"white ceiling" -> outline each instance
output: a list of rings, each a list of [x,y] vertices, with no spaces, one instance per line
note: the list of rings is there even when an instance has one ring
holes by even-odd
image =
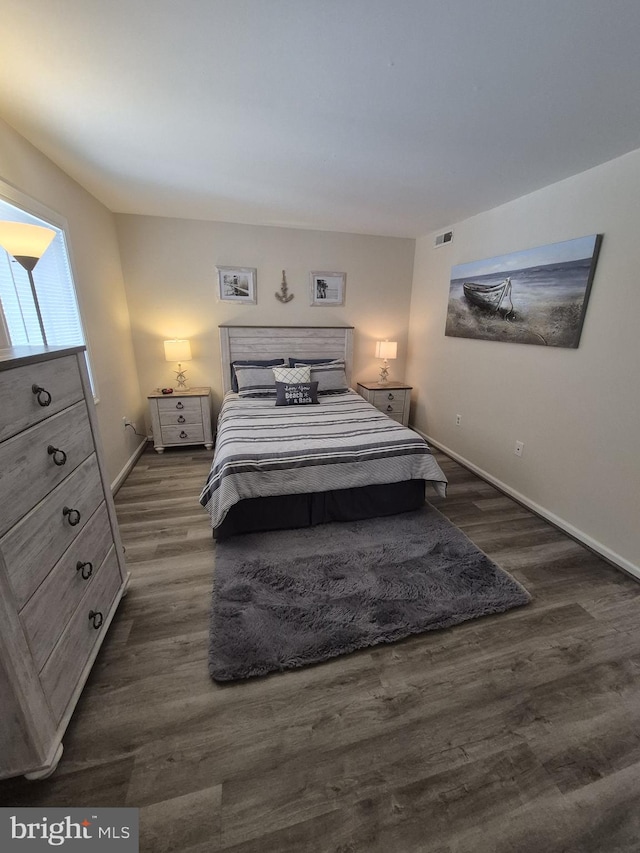
[[[403,236],[420,236],[640,147],[640,0],[250,0],[1,0],[0,115],[114,212],[122,212]]]

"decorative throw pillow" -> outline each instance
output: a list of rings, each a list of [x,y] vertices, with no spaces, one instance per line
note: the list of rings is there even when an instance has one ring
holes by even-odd
[[[294,383],[282,382],[276,381],[276,406],[302,405],[309,404],[318,404],[317,390],[318,382]]]
[[[342,360],[336,360],[325,364],[310,366],[310,380],[318,382],[318,394],[326,394],[343,393],[349,390],[345,370],[345,362]]]
[[[276,382],[299,383],[306,383],[310,382],[310,367],[302,365],[294,367],[274,367],[273,372]]]
[[[247,360],[234,360],[231,365],[231,370],[232,390],[235,392],[239,391],[235,371],[235,366],[266,366],[271,367],[275,365],[282,365],[285,363],[283,358],[275,358],[277,359],[257,360],[259,359]]]
[[[262,366],[236,366],[235,371],[237,379],[238,390],[237,392],[240,397],[274,397],[276,393],[275,381],[272,367]]]
[[[335,360],[331,358],[320,358],[316,359],[302,358],[295,358],[289,357],[288,361],[291,368],[297,365],[308,365],[325,364],[330,363]]]

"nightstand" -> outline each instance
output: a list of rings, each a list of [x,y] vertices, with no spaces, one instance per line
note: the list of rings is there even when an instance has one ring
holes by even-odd
[[[359,382],[356,389],[360,395],[378,409],[392,419],[406,426],[408,425],[410,404],[410,393],[412,386],[394,381],[390,381],[384,385],[377,382]]]
[[[160,391],[150,393],[148,397],[153,436],[154,448],[159,454],[167,447],[204,444],[207,449],[213,449],[213,441],[210,408],[210,387],[197,387],[164,396]]]

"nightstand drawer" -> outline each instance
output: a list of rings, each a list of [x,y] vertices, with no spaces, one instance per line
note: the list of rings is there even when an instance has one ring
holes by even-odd
[[[378,390],[373,392],[373,400],[371,401],[375,407],[383,411],[391,411],[402,412],[404,408],[407,392],[404,390]]]
[[[161,416],[170,415],[174,414],[178,416],[182,414],[185,417],[190,416],[190,420],[201,420],[201,409],[200,398],[188,397],[177,397],[171,396],[157,399],[158,410]]]
[[[172,426],[162,427],[162,440],[164,444],[178,444],[182,443],[187,444],[200,443],[204,443],[204,430],[201,422],[197,424],[186,424],[182,426]]]
[[[83,398],[83,390],[75,354],[59,359],[21,366],[6,372],[0,372],[0,400],[11,401],[11,404],[0,407],[0,440],[3,440],[57,413]]]

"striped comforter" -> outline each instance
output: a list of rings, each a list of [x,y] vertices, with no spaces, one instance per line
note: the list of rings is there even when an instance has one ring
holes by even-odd
[[[274,398],[242,399],[232,392],[226,395],[219,418],[215,452],[211,471],[199,500],[208,511],[214,528],[221,524],[231,506],[244,499],[277,495],[310,493],[416,479],[430,480],[438,494],[444,495],[447,480],[426,443],[418,434],[390,419],[353,391],[344,394],[322,396],[318,405],[276,407]]]

